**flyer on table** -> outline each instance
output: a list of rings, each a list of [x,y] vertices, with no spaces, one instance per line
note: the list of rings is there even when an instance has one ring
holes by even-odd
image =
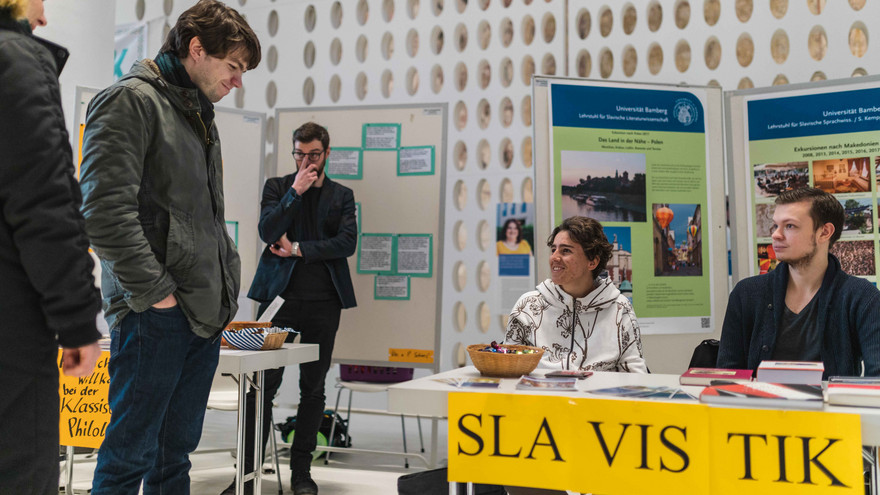
[[[778,263],[771,239],[776,196],[785,191],[810,186],[833,194],[845,209],[845,218],[840,238],[830,250],[840,261],[844,271],[876,283],[877,229],[877,168],[880,161],[880,89],[877,81],[862,84],[824,85],[808,89],[746,96],[743,100],[744,130],[747,142],[745,171],[750,215],[750,268],[752,274],[770,272]]]
[[[552,198],[555,224],[575,215],[591,217],[601,222],[614,249],[607,268],[609,275],[621,292],[631,300],[643,333],[706,332],[711,327],[712,291],[710,263],[710,236],[707,230],[711,216],[706,183],[714,178],[710,174],[705,116],[706,89],[696,88],[567,81],[563,84],[550,81],[551,148],[553,153]]]

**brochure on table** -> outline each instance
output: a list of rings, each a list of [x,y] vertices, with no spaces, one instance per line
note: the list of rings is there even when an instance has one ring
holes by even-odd
[[[595,81],[551,80],[549,84],[550,114],[550,147],[552,151],[551,200],[555,224],[568,217],[580,214],[601,221],[615,250],[608,267],[609,275],[624,295],[631,299],[643,333],[682,333],[711,331],[713,310],[713,272],[711,258],[711,205],[707,183],[721,179],[721,166],[710,169],[707,105],[710,88],[604,83]]]

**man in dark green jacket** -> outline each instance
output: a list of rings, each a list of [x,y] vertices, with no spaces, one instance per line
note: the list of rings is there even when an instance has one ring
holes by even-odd
[[[189,453],[196,449],[219,350],[218,334],[236,313],[241,261],[225,227],[221,153],[218,132],[214,124],[213,104],[241,84],[242,73],[258,65],[261,54],[259,41],[245,20],[234,10],[215,0],[202,0],[181,15],[155,60],[139,60],[127,75],[95,97],[89,106],[83,145],[82,185],[87,234],[101,261],[105,314],[111,329],[110,392],[111,419],[98,457],[92,494],[136,494],[143,478],[145,492],[184,494],[189,492]]]
[[[79,376],[91,374],[100,352],[96,319],[101,301],[92,276],[93,266],[79,208],[82,199],[74,177],[74,166],[59,93],[58,75],[66,60],[67,50],[31,35],[32,28],[46,24],[42,0],[0,0],[0,148],[4,157],[0,161],[0,338],[3,343],[0,368],[5,387],[0,397],[0,494],[33,495],[58,494],[59,397],[58,392],[58,345],[62,346],[64,374]]]

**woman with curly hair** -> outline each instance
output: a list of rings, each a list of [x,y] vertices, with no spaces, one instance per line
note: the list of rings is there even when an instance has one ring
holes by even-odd
[[[520,297],[511,312],[505,340],[510,343],[541,347],[545,351],[539,367],[572,370],[617,371],[647,373],[647,368],[642,355],[639,327],[631,303],[622,295],[609,278],[600,276],[611,256],[612,246],[608,241],[599,222],[591,218],[575,216],[567,219],[554,229],[549,237],[551,277]]]

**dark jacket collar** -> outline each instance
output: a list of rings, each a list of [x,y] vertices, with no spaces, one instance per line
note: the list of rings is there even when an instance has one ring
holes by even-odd
[[[16,21],[7,17],[0,17],[0,30],[8,30],[16,32],[29,37],[47,49],[54,59],[56,66],[56,76],[60,76],[69,56],[69,52],[66,48],[47,40],[33,35],[27,22]]]
[[[831,301],[831,297],[839,275],[843,273],[839,260],[829,252],[828,257],[828,265],[819,290],[816,295],[817,301],[817,326],[822,333],[824,342],[826,323],[828,313],[827,309]],[[774,306],[773,311],[775,325],[774,340],[782,324],[782,319],[785,308],[785,300],[789,276],[789,265],[782,261],[771,273],[772,279],[773,301]],[[823,346],[822,353],[824,358],[826,350]]]
[[[171,84],[163,78],[159,69],[155,62],[149,59],[144,59],[136,61],[130,71],[119,80],[137,79],[145,81],[149,83],[153,86],[170,101],[173,106],[185,113],[190,113],[194,115],[199,112],[198,89],[186,88]]]

